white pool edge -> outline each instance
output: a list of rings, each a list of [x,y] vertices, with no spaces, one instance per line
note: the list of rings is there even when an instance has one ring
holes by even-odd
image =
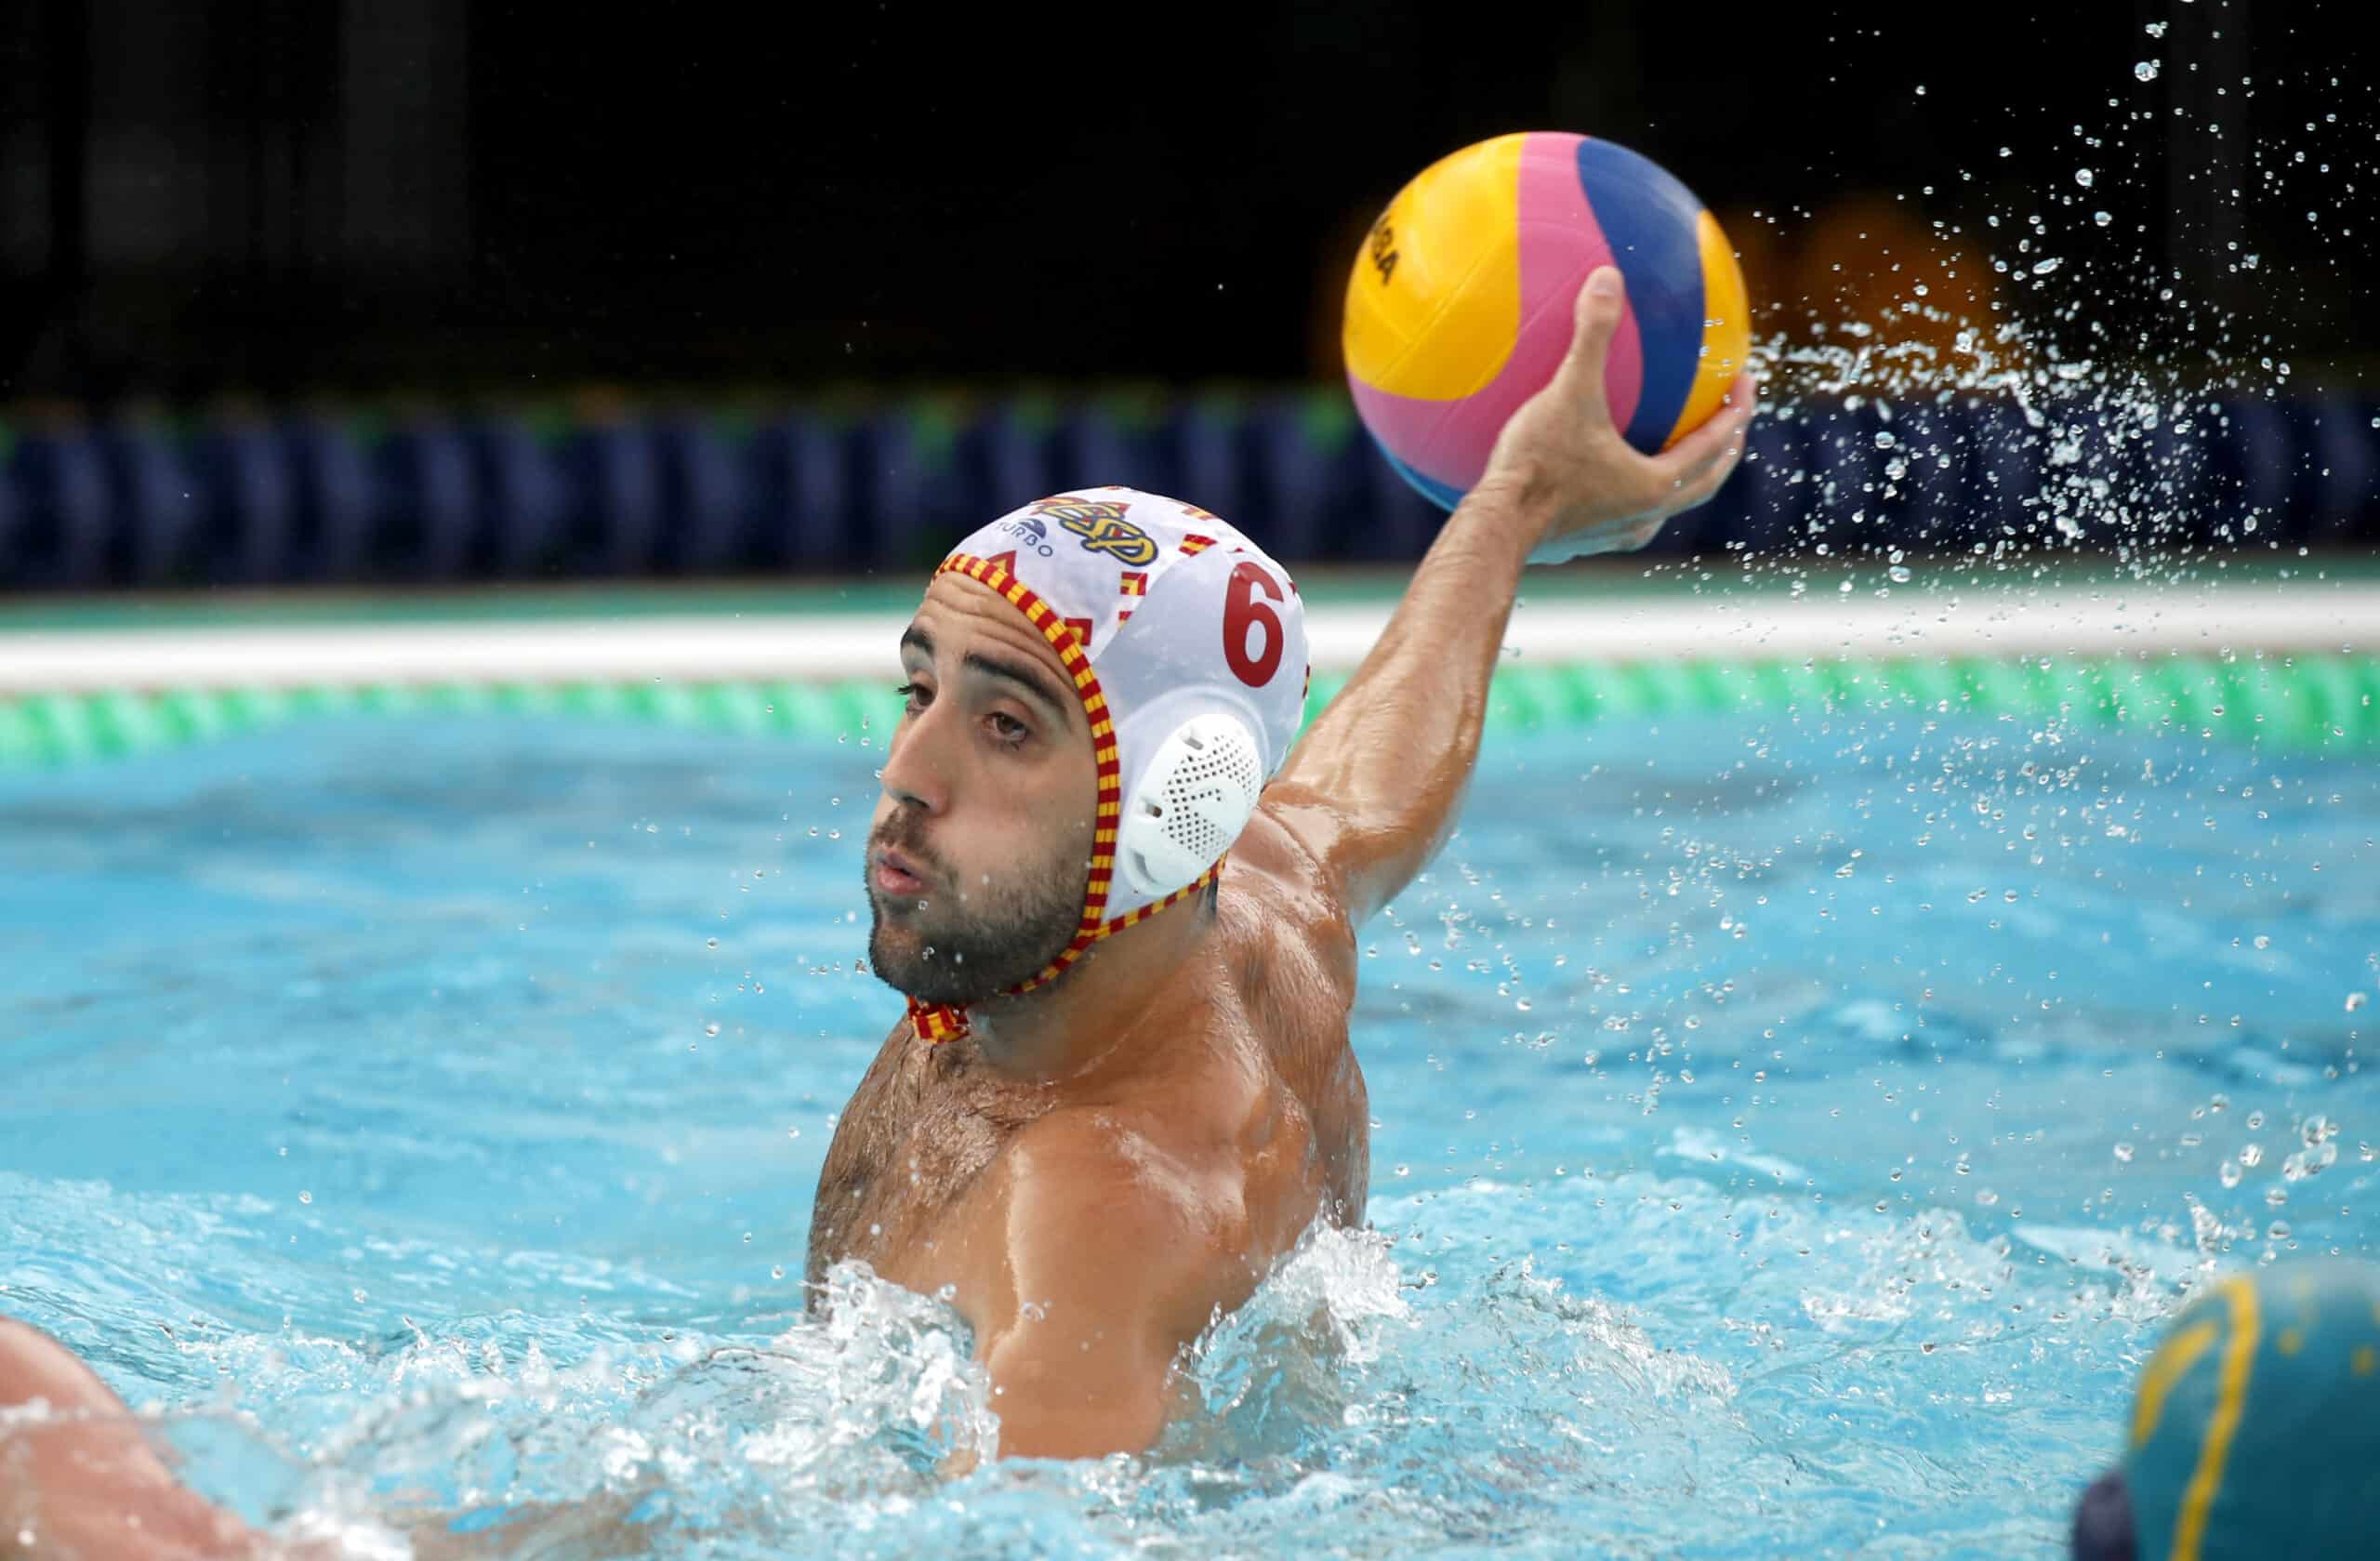
[[[1775,592],[1571,599],[1514,609],[1506,641],[1509,655],[1536,665],[1686,660],[2307,653],[2359,655],[2380,645],[2380,583],[2358,581],[2171,588],[1900,589],[1787,597]],[[736,615],[594,616],[499,621],[423,621],[0,632],[0,695],[509,681],[797,680],[827,681],[892,673],[904,614]],[[1352,670],[1381,635],[1390,605],[1318,606],[1306,615],[1312,660],[1317,672]]]

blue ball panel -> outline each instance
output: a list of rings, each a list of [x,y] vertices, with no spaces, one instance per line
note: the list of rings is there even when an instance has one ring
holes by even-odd
[[[1697,228],[1701,205],[1681,181],[1649,160],[1616,144],[1590,137],[1580,140],[1576,153],[1582,190],[1624,278],[1642,348],[1643,376],[1639,398],[1624,435],[1632,445],[1647,454],[1658,453],[1682,413],[1698,368],[1704,330],[1704,291]]]

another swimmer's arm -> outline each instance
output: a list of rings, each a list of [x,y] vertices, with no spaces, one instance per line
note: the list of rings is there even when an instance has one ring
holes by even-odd
[[[14,1554],[24,1534],[33,1555],[73,1555],[120,1561],[246,1561],[266,1554],[268,1539],[181,1485],[149,1437],[148,1429],[90,1368],[53,1339],[26,1324],[0,1316],[0,1547]]]
[[[1442,528],[1382,635],[1351,681],[1315,722],[1266,793],[1265,808],[1324,861],[1351,924],[1358,925],[1403,889],[1445,843],[1475,760],[1489,685],[1525,562],[1643,547],[1669,516],[1709,500],[1734,467],[1757,390],[1749,376],[1739,378],[1720,412],[1661,456],[1646,457],[1625,443],[1604,399],[1604,361],[1622,313],[1621,291],[1596,292],[1593,277],[1578,297],[1574,344],[1552,383],[1515,411],[1501,435],[1486,474]],[[1595,275],[1620,281],[1608,267]]]
[[[29,1326],[0,1316],[0,1535],[33,1535],[31,1554],[111,1561],[333,1561],[345,1551],[333,1538],[295,1539],[259,1532],[179,1483],[148,1435],[149,1429],[93,1371],[55,1341]],[[598,1495],[570,1509],[539,1509],[471,1535],[452,1534],[445,1520],[407,1519],[416,1561],[449,1561],[517,1553],[523,1540],[602,1541],[604,1554],[644,1549],[651,1536],[628,1518],[638,1495]],[[37,1415],[28,1410],[35,1400],[47,1408]]]

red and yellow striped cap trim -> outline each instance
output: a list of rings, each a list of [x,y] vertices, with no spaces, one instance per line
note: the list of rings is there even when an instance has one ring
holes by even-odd
[[[1204,889],[1220,873],[1221,859],[1195,882],[1160,900],[1109,922],[1104,915],[1111,893],[1121,806],[1120,764],[1113,718],[1080,636],[1053,607],[998,564],[972,555],[954,554],[943,561],[935,575],[958,573],[986,587],[1013,605],[1052,647],[1074,683],[1090,722],[1095,768],[1096,790],[1093,845],[1083,908],[1075,938],[1051,962],[1033,977],[1009,989],[1009,995],[1023,995],[1056,979],[1099,940],[1130,927]],[[908,1012],[918,1036],[935,1043],[955,1039],[967,1033],[965,1011],[945,1005],[927,1005],[911,999]]]

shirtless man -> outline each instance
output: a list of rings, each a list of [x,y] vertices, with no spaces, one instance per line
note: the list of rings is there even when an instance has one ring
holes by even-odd
[[[1524,564],[1643,546],[1667,517],[1707,500],[1733,469],[1755,396],[1746,377],[1710,422],[1656,458],[1625,444],[1606,404],[1603,366],[1623,309],[1618,272],[1603,270],[1580,290],[1572,349],[1553,381],[1510,417],[1484,478],[1443,527],[1382,636],[1348,685],[1292,749],[1306,673],[1302,615],[1287,574],[1225,524],[1190,507],[1118,488],[1060,496],[979,530],[936,575],[901,643],[909,704],[887,754],[866,860],[873,969],[911,1001],[844,1112],[813,1204],[809,1279],[846,1257],[957,1306],[993,1382],[1002,1456],[1077,1457],[1147,1449],[1163,1428],[1169,1374],[1180,1348],[1240,1303],[1316,1221],[1361,1222],[1368,1181],[1368,1103],[1346,1028],[1357,976],[1355,929],[1406,885],[1443,843],[1474,764],[1492,672]],[[127,1424],[0,1435],[0,1521],[37,1510],[54,1537],[81,1525],[106,1554],[235,1554],[254,1542],[180,1491]],[[0,1324],[0,1407],[32,1398],[120,1409],[99,1381],[33,1330]],[[139,1547],[162,1524],[191,1537],[184,1550]],[[120,1512],[152,1511],[146,1530],[126,1530]]]

